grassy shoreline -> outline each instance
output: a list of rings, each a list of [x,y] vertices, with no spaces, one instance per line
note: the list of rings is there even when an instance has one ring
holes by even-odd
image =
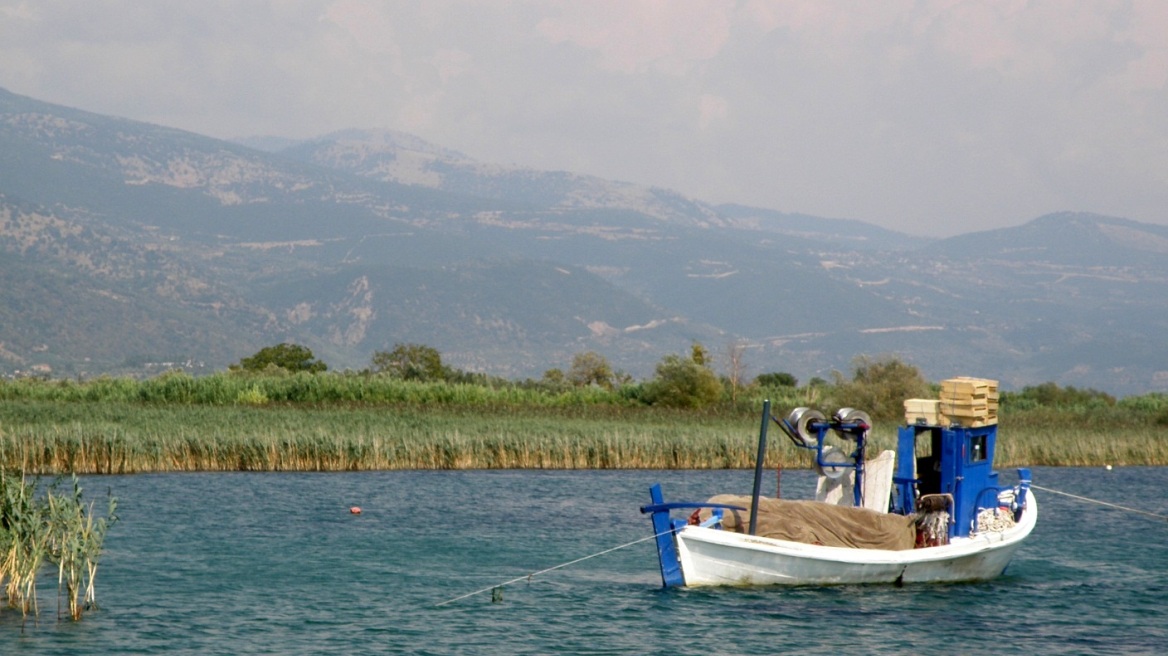
[[[114,401],[0,399],[0,467],[35,474],[110,474],[195,471],[335,471],[433,469],[739,469],[753,467],[758,429],[757,411],[699,411],[604,405],[571,406],[335,403],[325,404],[211,405]],[[997,467],[1036,466],[1168,465],[1168,426],[1104,416],[1097,411],[1003,414],[999,431]],[[808,452],[794,448],[779,431],[772,431],[767,466],[809,467]],[[879,423],[873,430],[873,450],[894,446],[896,425]]]

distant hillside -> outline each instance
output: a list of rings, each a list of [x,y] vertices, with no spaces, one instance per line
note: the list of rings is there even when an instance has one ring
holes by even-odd
[[[986,232],[973,233],[950,238],[939,243],[935,248],[936,252],[960,257],[974,251],[1001,261],[1043,263],[1076,267],[1144,267],[1163,268],[1168,251],[1168,227],[1085,213],[1062,212],[1043,216],[1021,226]]]
[[[457,152],[435,146],[410,135],[396,132],[348,130],[282,149],[281,153],[298,160],[384,182],[416,185],[462,195],[508,202],[511,210],[536,212],[534,216],[516,216],[518,220],[531,222],[551,219],[539,213],[551,212],[558,223],[571,225],[582,222],[573,215],[582,214],[589,227],[603,225],[623,229],[630,214],[679,226],[720,226],[726,223],[710,206],[664,189],[650,188],[564,172],[548,172],[505,167],[475,161]],[[616,210],[611,217],[600,210]]]
[[[787,370],[802,380],[845,370],[856,354],[893,354],[917,365],[934,381],[954,375],[993,376],[1009,387],[1052,381],[1125,394],[1168,389],[1168,228],[1074,212],[1049,215],[1014,228],[928,241],[851,220],[829,219],[737,205],[711,205],[676,192],[562,172],[533,171],[483,163],[404,133],[351,130],[300,143],[273,137],[226,141],[46,103],[0,91],[0,373],[36,372],[62,376],[153,372],[177,364],[199,371],[222,368],[263,347],[286,339],[307,345],[334,368],[364,368],[373,353],[405,341],[432,344],[453,366],[512,377],[537,376],[587,349],[601,352],[619,369],[646,378],[664,354],[684,352],[697,340],[720,358],[733,342],[748,347],[748,374]]]
[[[723,204],[716,207],[718,214],[733,222],[736,227],[747,229],[751,228],[780,235],[784,245],[789,246],[794,243],[804,247],[813,247],[817,244],[862,251],[894,251],[919,249],[935,240],[909,236],[856,220],[823,218],[802,214],[795,214],[731,204]]]

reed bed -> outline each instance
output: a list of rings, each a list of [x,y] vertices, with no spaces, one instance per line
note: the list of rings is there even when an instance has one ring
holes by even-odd
[[[116,499],[110,498],[105,517],[94,516],[93,503],[85,504],[79,483],[74,477],[72,493],[59,493],[55,484],[40,494],[37,482],[29,482],[23,474],[0,471],[0,584],[9,608],[18,608],[26,619],[29,614],[39,615],[36,578],[46,565],[56,565],[58,577],[58,600],[65,599],[70,619],[81,620],[84,611],[96,609],[95,580],[106,531],[115,520]],[[58,602],[58,615],[62,609]]]
[[[1037,409],[1002,417],[999,432],[997,461],[1006,465],[1088,466],[1105,465],[1123,466],[1146,465],[1159,466],[1168,465],[1168,425],[1159,414],[1135,413],[1121,404],[1114,407],[1101,408]]]
[[[113,474],[168,471],[327,471],[418,469],[695,469],[752,467],[757,446],[758,415],[742,412],[702,412],[618,406],[541,407],[517,406],[338,405],[315,407],[280,405],[249,406],[155,405],[138,403],[25,401],[0,401],[0,466],[44,474]],[[1000,466],[1033,465],[1168,465],[1168,427],[1152,422],[1117,424],[1121,412],[1110,423],[1050,423],[1003,417],[996,462]],[[791,447],[781,432],[772,430],[767,464],[789,468],[809,467],[808,452]],[[895,446],[896,427],[890,424],[874,427],[870,453]]]
[[[87,381],[26,379],[0,380],[0,400],[25,401],[138,403],[179,405],[259,405],[287,403],[314,405],[354,404],[375,405],[424,405],[560,407],[599,405],[630,405],[635,402],[620,391],[596,387],[553,389],[536,386],[407,381],[382,375],[342,373],[281,373],[265,374],[222,372],[196,378],[182,372],[170,372],[147,380],[103,377]]]
[[[146,406],[135,404],[23,402],[0,401],[0,464],[41,473],[128,473],[166,471],[333,471],[411,469],[520,468],[564,469],[641,468],[741,468],[753,466],[757,420],[695,415],[673,411],[596,408],[594,412],[578,409],[422,407],[262,407]],[[788,466],[806,466],[800,455],[773,439],[770,459]]]

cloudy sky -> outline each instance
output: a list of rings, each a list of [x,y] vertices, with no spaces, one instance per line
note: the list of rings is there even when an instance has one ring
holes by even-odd
[[[346,127],[385,128],[408,132],[482,160],[589,174],[670,188],[710,202],[734,202],[831,217],[859,219],[912,234],[941,236],[1020,224],[1047,212],[1078,209],[1168,225],[1168,3],[1161,0],[1094,1],[810,0],[375,1],[371,0],[0,0],[0,87],[39,99],[227,138],[258,134],[308,138]]]

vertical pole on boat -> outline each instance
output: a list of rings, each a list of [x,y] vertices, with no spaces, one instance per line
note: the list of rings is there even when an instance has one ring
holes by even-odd
[[[767,431],[770,418],[770,399],[764,400],[762,419],[761,422],[755,468],[749,526],[749,535],[755,535],[757,523],[758,506],[760,494],[761,482],[766,452]]]

